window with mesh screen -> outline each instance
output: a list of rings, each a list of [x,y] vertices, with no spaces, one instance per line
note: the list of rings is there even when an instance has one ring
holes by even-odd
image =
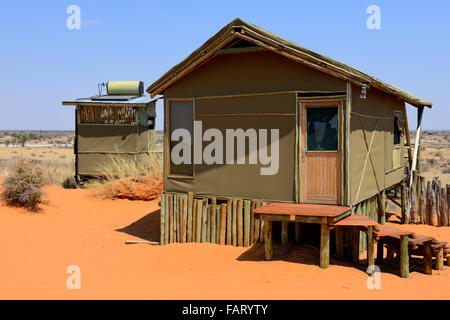
[[[394,116],[394,133],[393,137],[394,141],[394,145],[400,145],[402,132],[400,121],[398,116]]]
[[[338,106],[330,106],[328,107],[307,107],[306,113],[307,121],[307,151],[338,151]]]
[[[169,174],[174,175],[193,176],[193,145],[191,140],[191,158],[190,163],[186,163],[176,164],[171,160],[171,151],[175,145],[179,144],[180,141],[171,141],[172,133],[177,129],[185,129],[190,132],[191,138],[192,140],[193,134],[193,101],[169,101],[168,115],[169,123],[169,153],[168,151],[170,165],[169,170]]]

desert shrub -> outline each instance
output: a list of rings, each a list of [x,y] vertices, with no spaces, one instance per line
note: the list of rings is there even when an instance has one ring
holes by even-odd
[[[430,165],[434,165],[436,162],[437,161],[433,158],[431,158],[427,159],[427,160]]]
[[[151,153],[147,155],[138,157],[128,156],[123,156],[111,155],[106,163],[103,163],[99,166],[101,175],[105,179],[101,182],[95,182],[90,185],[95,187],[95,193],[102,198],[115,198],[135,200],[153,200],[158,198],[162,191],[162,162],[157,154]]]
[[[9,205],[14,206],[24,207],[30,210],[34,211],[38,210],[38,206],[44,201],[42,199],[44,194],[42,188],[45,184],[44,169],[38,164],[29,160],[22,159],[18,159],[11,167],[8,171],[7,177],[3,184],[4,189],[2,196],[3,200]]]

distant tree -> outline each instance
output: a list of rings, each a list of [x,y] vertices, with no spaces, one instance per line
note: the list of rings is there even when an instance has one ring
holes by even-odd
[[[11,140],[11,144],[14,146],[16,146],[18,142],[18,140],[17,136],[13,135],[11,139],[9,140]]]
[[[38,137],[39,136],[34,133],[30,133],[28,134],[29,140],[36,140]]]
[[[7,148],[11,143],[11,139],[6,139],[4,142],[4,143],[6,146]]]
[[[29,135],[27,134],[21,134],[18,138],[18,142],[20,143],[22,147],[24,147],[27,140],[28,142],[29,138]]]

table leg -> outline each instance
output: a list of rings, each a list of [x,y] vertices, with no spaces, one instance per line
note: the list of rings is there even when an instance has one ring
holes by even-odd
[[[264,220],[264,237],[265,255],[265,259],[268,261],[272,260],[273,258],[272,237],[272,221],[266,220]]]
[[[330,231],[327,224],[323,223],[321,225],[321,229],[320,250],[320,260],[319,264],[320,268],[324,268],[322,269],[328,268],[329,264],[330,244],[329,246],[330,238]]]
[[[440,247],[437,252],[436,255],[436,267],[435,265],[436,270],[443,270],[444,263],[443,262],[443,255],[444,247]]]
[[[369,272],[372,273],[374,272],[374,266],[375,262],[374,253],[374,245],[373,230],[373,226],[369,226],[367,232],[367,257]]]
[[[409,276],[409,261],[408,244],[408,240],[409,236],[407,235],[402,235],[400,239],[400,276],[403,278],[408,278]]]
[[[376,262],[378,266],[379,266],[383,265],[384,253],[384,247],[383,243],[381,239],[380,238],[377,242],[377,262]]]
[[[352,227],[352,263],[356,265],[360,264],[359,263],[360,245],[360,228],[358,227]]]
[[[341,261],[343,261],[345,258],[344,236],[344,230],[342,227],[338,227],[335,229],[336,245],[336,251],[337,259]]]
[[[297,222],[296,224],[295,222],[295,241],[296,243],[300,243],[301,241],[301,223]]]
[[[284,245],[288,244],[288,226],[290,224],[286,221],[282,221],[282,229],[281,236],[282,244]]]
[[[433,261],[432,252],[432,242],[430,241],[428,241],[424,243],[424,273],[427,274],[431,275],[432,273],[432,259]]]

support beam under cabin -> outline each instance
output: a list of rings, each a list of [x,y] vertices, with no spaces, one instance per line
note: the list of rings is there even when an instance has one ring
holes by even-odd
[[[410,172],[417,170],[418,166],[420,169],[420,164],[418,165],[420,161],[420,141],[422,128],[422,124],[421,126],[423,116],[424,106],[419,106],[418,109],[418,114],[417,127],[415,139],[414,152],[413,156],[411,169]],[[412,175],[411,173],[409,183],[409,187],[411,187],[412,183]]]
[[[319,264],[320,268],[321,268],[325,269],[329,267],[330,241],[330,232],[329,228],[327,224],[322,222],[321,227],[320,248],[320,260]]]

